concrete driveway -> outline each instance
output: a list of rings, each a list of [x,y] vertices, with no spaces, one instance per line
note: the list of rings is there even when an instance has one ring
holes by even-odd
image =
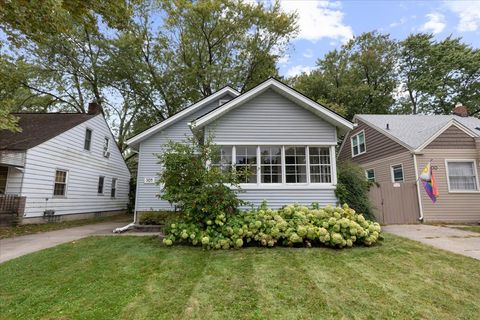
[[[129,223],[124,221],[114,221],[112,222],[104,222],[65,229],[10,238],[0,240],[0,263],[28,254],[37,251],[56,246],[57,245],[80,239],[86,237],[94,235],[113,235],[113,231],[115,228],[123,226]]]
[[[434,247],[480,260],[480,233],[461,230],[448,227],[427,225],[391,225],[382,227],[383,231],[390,233],[423,243]]]

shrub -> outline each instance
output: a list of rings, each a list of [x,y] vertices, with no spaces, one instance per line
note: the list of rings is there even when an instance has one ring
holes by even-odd
[[[364,170],[356,164],[347,161],[339,164],[337,169],[338,175],[337,187],[335,193],[340,203],[347,203],[358,212],[362,212],[365,217],[373,220],[375,219],[369,197],[368,193],[372,183],[367,181],[366,179]]]
[[[203,144],[199,143],[199,139],[195,137],[189,139],[184,143],[178,143],[170,142],[166,147],[163,153],[159,155],[160,165],[164,168],[160,174],[159,184],[164,186],[159,197],[177,206],[185,214],[185,221],[191,223],[198,224],[202,227],[214,224],[222,227],[228,217],[236,213],[239,206],[245,204],[236,196],[239,189],[235,175],[232,170],[223,170],[218,166],[208,164],[219,163],[219,148],[211,143],[211,139],[207,139]]]
[[[199,223],[187,222],[173,223],[167,226],[166,235],[164,242],[167,246],[176,243],[188,243],[210,249],[220,249],[239,248],[247,244],[251,244],[270,247],[277,245],[290,246],[317,246],[322,245],[339,248],[350,247],[357,244],[369,246],[375,244],[380,238],[381,229],[379,224],[365,219],[363,215],[357,213],[346,205],[342,207],[327,207],[320,210],[317,205],[312,208],[296,205],[288,205],[279,210],[271,210],[264,204],[257,209],[239,213],[226,219],[222,225],[217,224],[203,225]]]
[[[182,218],[182,214],[180,212],[168,211],[151,211],[147,212],[142,212],[139,218],[139,223],[142,225],[163,225],[171,221],[177,220]]]

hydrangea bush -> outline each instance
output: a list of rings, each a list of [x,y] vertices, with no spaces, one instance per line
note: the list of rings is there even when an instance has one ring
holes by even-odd
[[[310,208],[298,205],[288,205],[278,210],[269,209],[265,203],[255,210],[240,212],[233,216],[219,215],[202,223],[186,222],[178,222],[167,225],[166,236],[163,241],[167,246],[176,243],[188,243],[210,249],[219,249],[240,248],[248,244],[270,247],[278,245],[287,246],[304,246],[308,247],[321,245],[339,248],[351,247],[355,245],[361,245],[370,246],[376,243],[381,237],[381,228],[378,223],[365,219],[363,215],[357,213],[346,205],[342,207],[334,207],[330,206],[320,209],[317,204]]]

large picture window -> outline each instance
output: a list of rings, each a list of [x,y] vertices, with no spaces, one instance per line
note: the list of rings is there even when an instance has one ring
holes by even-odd
[[[364,131],[362,131],[357,134],[353,136],[352,135],[351,141],[352,151],[352,155],[353,157],[359,155],[360,155],[366,152],[365,135]]]
[[[257,183],[257,146],[235,146],[236,155],[235,164],[236,172],[238,176],[240,183]]]
[[[286,179],[286,183],[307,183],[307,172],[306,151],[306,147],[302,146],[285,146],[285,163]]]
[[[467,161],[447,161],[447,171],[449,190],[456,192],[467,192],[478,191],[478,185],[477,174],[475,166],[475,161],[471,160]]]
[[[330,151],[330,149],[326,147],[309,147],[310,174],[310,183],[331,183],[332,181]]]
[[[215,161],[218,162],[214,164],[214,166],[218,166],[223,171],[227,171],[231,170],[232,166],[232,146],[220,146],[219,149],[219,158]]]
[[[261,177],[261,183],[282,183],[282,161],[281,146],[260,146],[260,155]]]

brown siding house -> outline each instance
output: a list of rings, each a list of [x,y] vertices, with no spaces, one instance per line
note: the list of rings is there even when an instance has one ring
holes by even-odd
[[[386,224],[399,223],[415,223],[420,221],[437,222],[480,222],[480,187],[479,183],[480,161],[480,118],[452,115],[356,115],[354,119],[356,126],[345,138],[339,152],[339,160],[357,162],[365,171],[366,177],[376,182],[370,191],[370,197],[374,207],[376,216],[379,221]],[[439,195],[435,204],[430,200],[418,178],[424,168],[430,161],[437,184]]]

